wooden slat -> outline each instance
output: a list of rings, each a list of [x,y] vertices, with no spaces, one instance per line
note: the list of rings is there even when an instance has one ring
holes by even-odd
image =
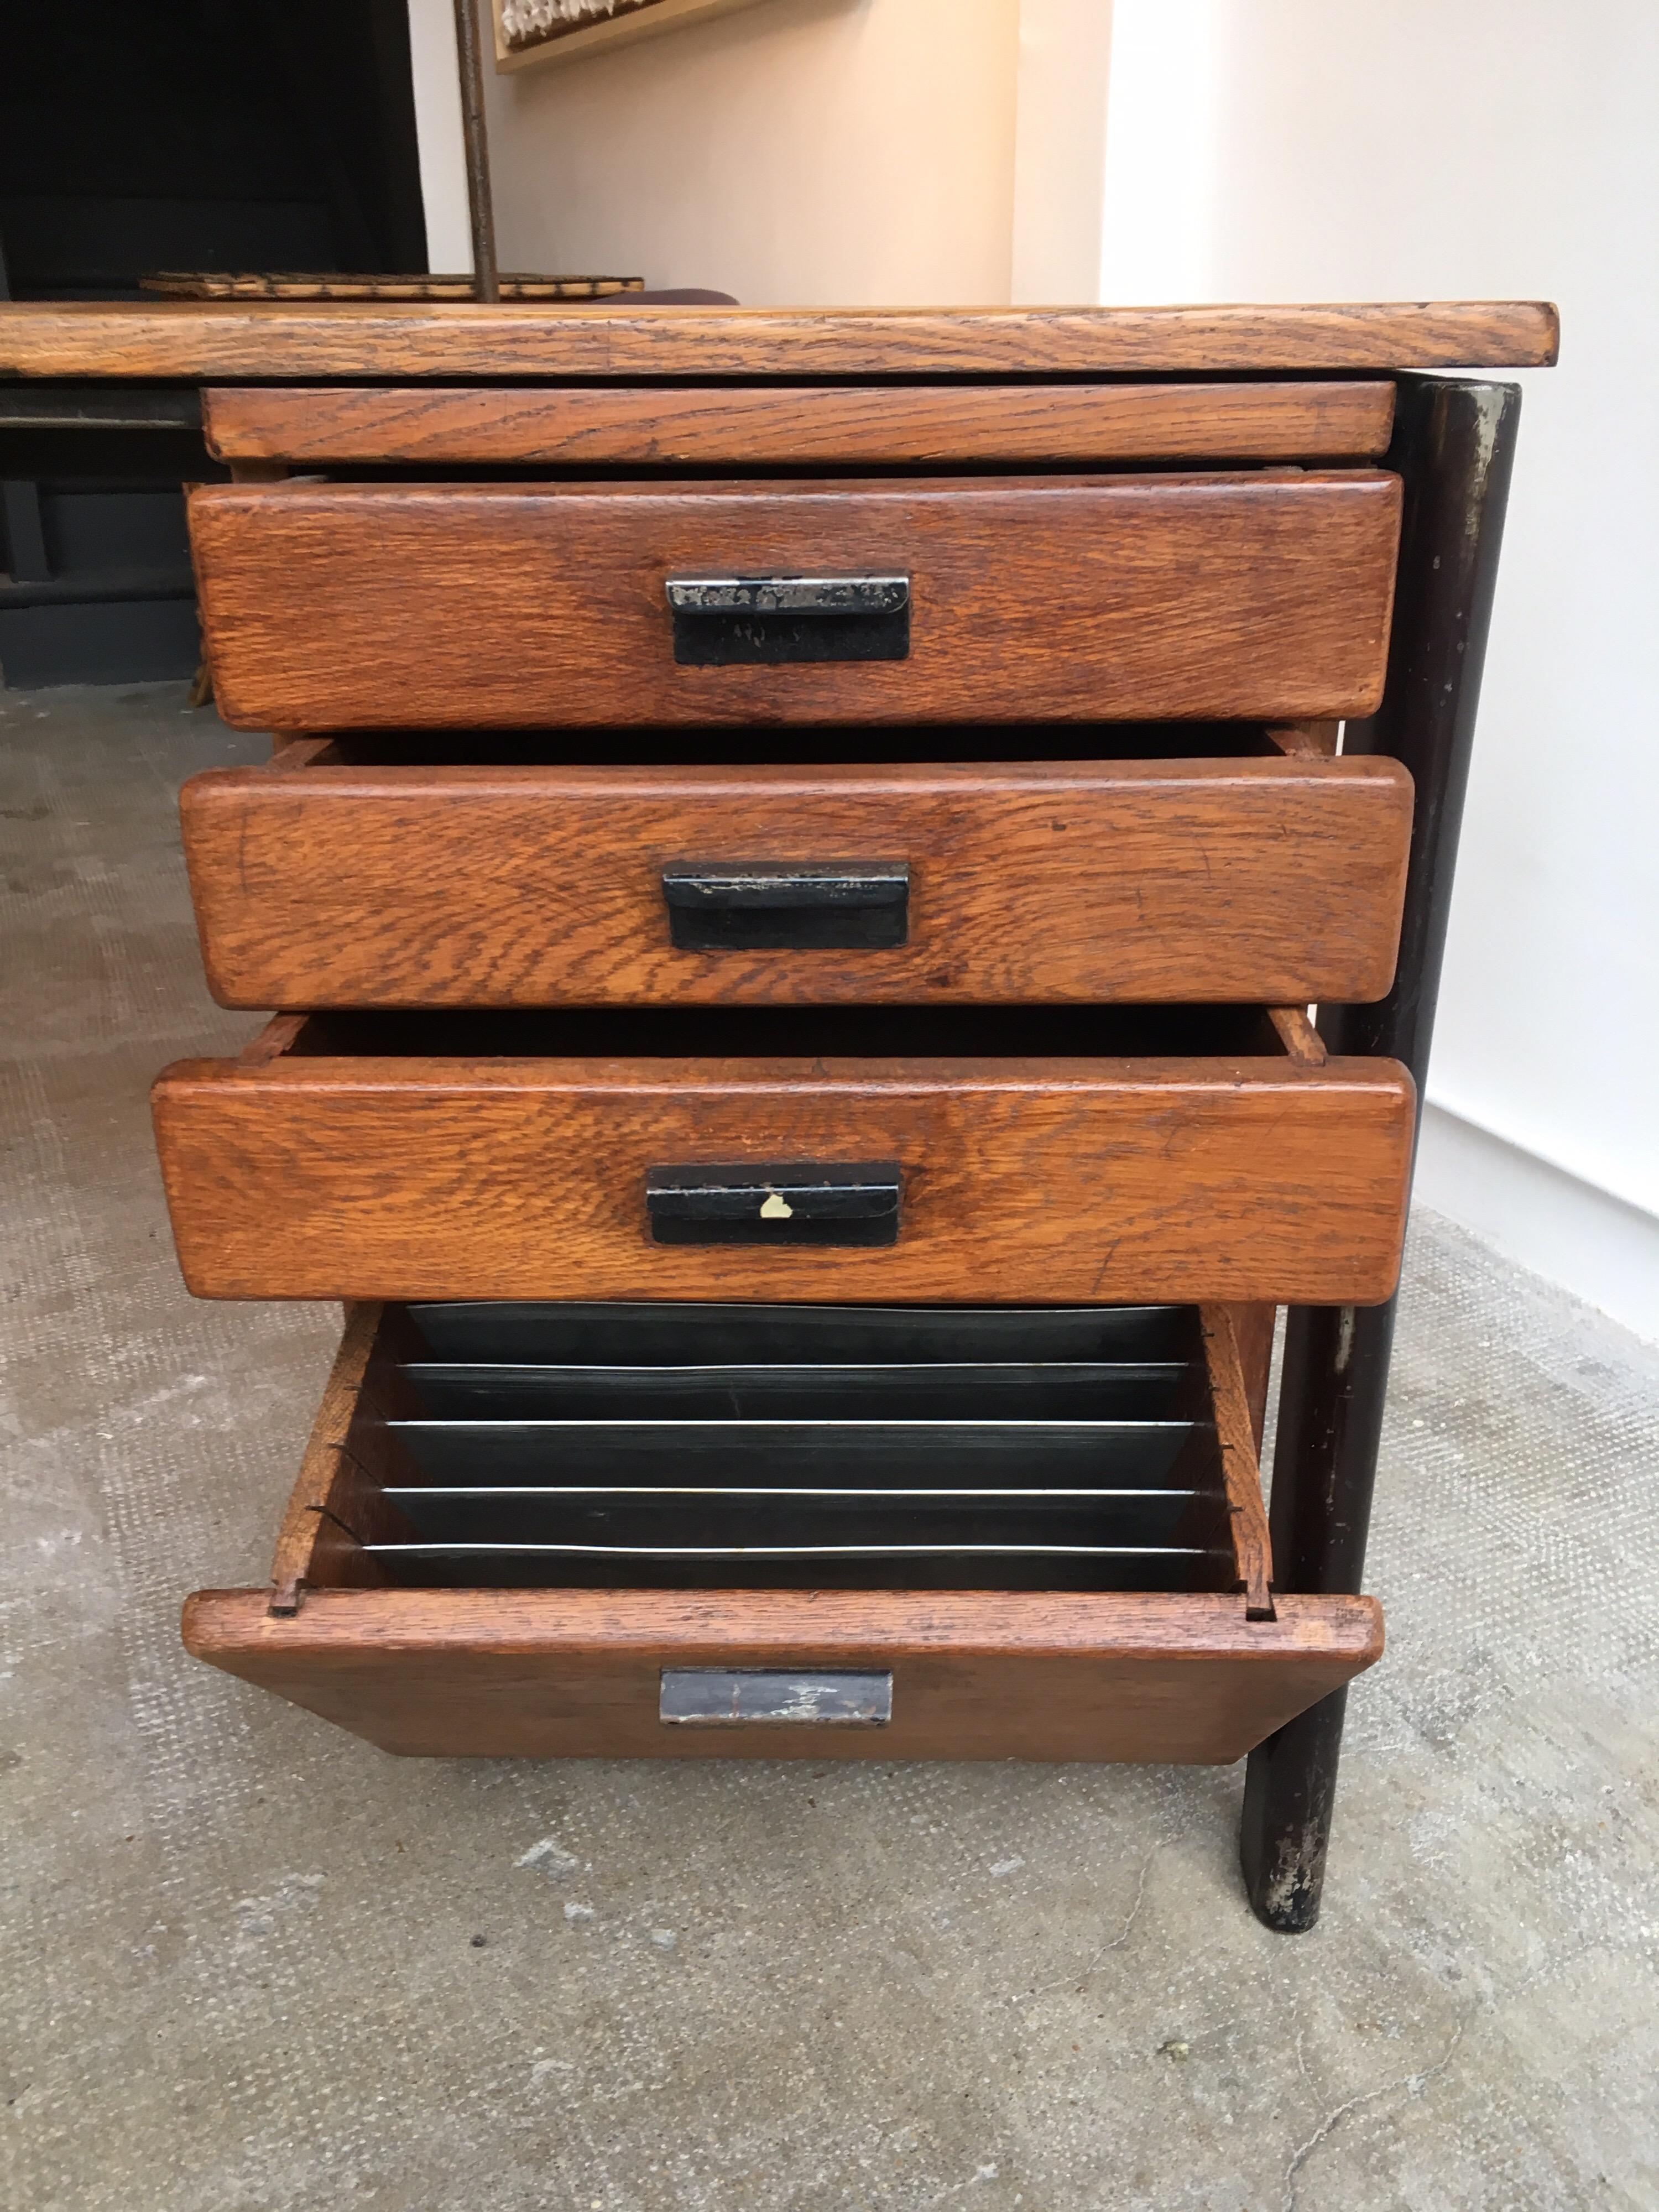
[[[1391,382],[1115,386],[1060,385],[513,389],[212,388],[202,395],[209,449],[236,468],[254,463],[600,464],[803,465],[1182,459],[1261,461],[1380,457],[1388,447],[1395,405]]]
[[[1387,991],[1394,969],[1412,811],[1411,779],[1392,762],[1257,760],[798,769],[346,768],[309,764],[290,750],[269,767],[210,771],[187,782],[180,799],[185,848],[208,978],[221,1003],[249,1007],[872,1001],[1366,1001]],[[907,941],[878,951],[687,952],[671,945],[661,870],[687,860],[847,863],[875,858],[908,864],[912,879]]]
[[[1297,758],[1334,757],[1341,724],[1337,720],[1273,725],[1267,729],[1266,737],[1284,754]]]
[[[1289,1057],[1300,1065],[1316,1067],[1325,1065],[1328,1056],[1325,1044],[1309,1019],[1304,1006],[1273,1006],[1268,1009],[1269,1018]],[[1305,994],[1309,999],[1316,994]]]
[[[158,1142],[184,1275],[197,1295],[237,1297],[540,1298],[573,1280],[592,1298],[957,1299],[1148,1302],[1218,1300],[1366,1304],[1389,1296],[1397,1280],[1413,1114],[1411,1079],[1395,1062],[1349,1058],[1308,1070],[1285,1060],[841,1060],[337,1059],[281,1059],[264,1069],[188,1060],[165,1072],[153,1094]],[[647,1169],[661,1163],[888,1159],[902,1163],[905,1187],[901,1238],[890,1249],[656,1245],[649,1240],[642,1194]]]
[[[1230,1762],[1381,1656],[1382,1620],[1375,1601],[1363,1597],[1279,1597],[1273,1621],[1249,1621],[1238,1595],[841,1592],[359,1591],[314,1591],[292,1620],[270,1616],[263,1591],[202,1591],[185,1606],[183,1635],[192,1654],[397,1753],[452,1756],[1020,1759]],[[880,1731],[805,1726],[709,1730],[664,1728],[657,1718],[660,1668],[700,1665],[893,1670],[893,1722]]]
[[[239,1064],[246,1067],[261,1066],[276,1060],[291,1049],[304,1027],[304,1015],[300,1013],[286,1013],[268,1023],[245,1045],[238,1057]]]
[[[1200,1331],[1232,1540],[1246,1601],[1247,1617],[1255,1621],[1273,1618],[1272,1550],[1258,1466],[1251,1409],[1232,1316],[1226,1306],[1208,1304],[1200,1309]]]
[[[1236,1304],[1230,1308],[1250,1419],[1254,1447],[1259,1457],[1262,1447],[1277,1317],[1276,1305]]]
[[[971,720],[1298,719],[1371,712],[1383,686],[1400,515],[1399,479],[1377,471],[1250,475],[650,488],[564,484],[207,487],[189,501],[199,592],[220,712],[233,726],[299,730],[808,721],[830,724]],[[664,583],[672,576],[879,574],[910,578],[911,643],[907,659],[726,666],[678,666]]]
[[[386,304],[303,308],[274,303],[0,303],[0,374],[19,376],[274,380],[574,378],[596,380],[662,377],[803,378],[1373,370],[1547,366],[1556,358],[1559,327],[1554,307],[1537,301],[1134,308],[796,309]]]
[[[359,1431],[365,1381],[382,1327],[383,1307],[376,1302],[348,1306],[343,1336],[278,1534],[270,1601],[273,1612],[289,1614],[297,1609],[303,1584],[314,1580],[337,1586],[376,1587],[386,1580],[376,1562],[361,1549],[361,1544],[412,1534],[403,1516],[386,1504],[381,1491],[390,1474],[384,1459],[374,1464],[375,1445],[392,1443],[385,1430],[376,1431],[374,1441]]]

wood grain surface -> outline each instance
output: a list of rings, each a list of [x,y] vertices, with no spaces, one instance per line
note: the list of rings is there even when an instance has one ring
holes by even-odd
[[[1395,407],[1392,382],[1296,383],[612,388],[214,387],[202,394],[208,448],[233,465],[351,463],[802,465],[1186,459],[1261,461],[1380,458],[1387,450]]]
[[[1271,725],[1264,732],[1267,741],[1283,753],[1296,757],[1334,757],[1341,723],[1333,720]]]
[[[1233,1304],[1228,1308],[1239,1357],[1240,1369],[1249,1409],[1254,1445],[1259,1462],[1264,1442],[1267,1409],[1278,1311],[1272,1304]]]
[[[1231,1540],[1246,1600],[1247,1618],[1256,1620],[1273,1618],[1272,1547],[1261,1481],[1252,1413],[1238,1338],[1229,1307],[1207,1304],[1200,1308],[1200,1333],[1217,1448],[1220,1456]]]
[[[187,782],[180,797],[185,843],[207,975],[221,1004],[256,1008],[863,1001],[1363,1001],[1382,997],[1393,978],[1412,812],[1411,779],[1392,761],[1253,759],[805,769],[273,766],[210,771]],[[676,862],[842,863],[879,860],[910,867],[909,932],[902,945],[854,951],[684,951],[672,945],[661,871]]]
[[[270,1615],[262,1590],[200,1590],[185,1607],[184,1638],[189,1651],[392,1751],[451,1758],[1067,1759],[1229,1762],[1382,1656],[1382,1614],[1370,1597],[1280,1597],[1275,1620],[1247,1620],[1242,1596],[872,1591],[339,1590],[315,1590],[292,1620]],[[657,1717],[658,1678],[663,1667],[891,1668],[894,1717],[887,1728],[665,1729]]]
[[[813,378],[953,375],[1073,376],[1133,373],[1302,372],[1549,366],[1556,358],[1559,329],[1555,308],[1540,302],[1409,302],[1395,304],[1084,308],[830,309],[454,304],[298,306],[169,301],[0,304],[0,374],[29,377],[179,379],[201,381],[451,379]]]
[[[1395,1062],[1350,1058],[1309,1070],[1277,1059],[773,1060],[312,1058],[246,1069],[227,1061],[183,1061],[162,1073],[153,1093],[157,1138],[181,1266],[194,1293],[222,1297],[540,1298],[577,1283],[586,1297],[1159,1302],[1202,1300],[1364,1304],[1386,1298],[1397,1281],[1413,1117],[1411,1079]],[[887,1160],[902,1164],[902,1219],[890,1249],[658,1245],[650,1242],[642,1194],[647,1169],[666,1163]]]
[[[1267,1009],[1269,1019],[1290,1059],[1304,1066],[1317,1066],[1324,1065],[1328,1056],[1325,1045],[1302,1006],[1273,1006]],[[1316,994],[1298,994],[1305,1000]]]
[[[371,1302],[347,1306],[344,1330],[280,1529],[272,1572],[271,1607],[280,1613],[297,1611],[302,1585],[312,1583],[333,1586],[379,1587],[386,1578],[362,1544],[408,1540],[414,1533],[404,1516],[385,1499],[383,1487],[409,1470],[408,1456],[379,1418],[368,1380],[380,1344],[386,1308]]]
[[[1399,479],[1377,471],[1224,475],[693,486],[287,484],[204,487],[188,503],[200,603],[220,713],[232,726],[295,731],[788,721],[836,723],[1178,719],[1293,719],[1369,714],[1381,700],[1401,514]],[[902,659],[710,667],[677,665],[665,584],[671,576],[850,575],[901,574],[910,578],[910,655]]]

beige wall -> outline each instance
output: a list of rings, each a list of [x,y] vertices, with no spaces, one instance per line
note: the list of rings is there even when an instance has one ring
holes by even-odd
[[[1011,298],[1019,0],[764,0],[764,4],[580,61],[491,76],[488,91],[501,262],[507,268],[640,274],[653,285],[716,287],[751,305],[997,303]]]
[[[1103,249],[1103,198],[1114,15],[1112,0],[1021,0],[1013,197],[1012,300],[1018,304],[1092,304],[1098,300]]]

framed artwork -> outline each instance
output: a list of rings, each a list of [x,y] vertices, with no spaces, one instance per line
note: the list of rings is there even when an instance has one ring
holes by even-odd
[[[496,69],[507,71],[541,63],[577,58],[625,40],[669,31],[685,23],[756,3],[756,0],[493,0]]]

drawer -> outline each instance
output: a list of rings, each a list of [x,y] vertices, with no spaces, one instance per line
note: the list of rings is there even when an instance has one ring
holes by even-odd
[[[198,1295],[232,1297],[537,1298],[567,1280],[604,1299],[1194,1300],[1363,1304],[1388,1297],[1398,1276],[1413,1122],[1413,1089],[1404,1068],[1382,1060],[1291,1059],[1255,1009],[733,1009],[565,1013],[337,1014],[276,1021],[242,1060],[182,1062],[163,1073],[153,1094],[158,1144],[184,1276]]]
[[[471,1006],[804,1001],[1363,1001],[1381,998],[1393,980],[1411,821],[1412,782],[1393,761],[1308,757],[752,768],[420,763],[391,756],[373,765],[338,764],[337,748],[291,744],[270,768],[210,771],[185,786],[180,809],[207,976],[221,1004],[256,1008]]]
[[[184,1638],[191,1653],[397,1753],[450,1756],[843,1757],[1231,1761],[1381,1655],[1382,1615],[1372,1600],[1278,1594],[1232,1320],[1225,1308],[876,1310],[549,1306],[354,1307],[264,1588],[198,1593],[185,1606]]]
[[[292,731],[795,722],[1333,718],[1371,713],[1382,693],[1400,518],[1400,480],[1378,471],[1224,475],[685,483],[359,483],[307,481],[198,489],[189,503],[199,600],[220,711],[233,726]]]
[[[514,465],[689,467],[1100,463],[1179,459],[1213,462],[1376,459],[1388,450],[1395,393],[1389,380],[1022,384],[572,386],[557,387],[372,386],[207,389],[201,398],[209,450],[233,465],[276,462],[307,466],[386,463],[441,467]]]

